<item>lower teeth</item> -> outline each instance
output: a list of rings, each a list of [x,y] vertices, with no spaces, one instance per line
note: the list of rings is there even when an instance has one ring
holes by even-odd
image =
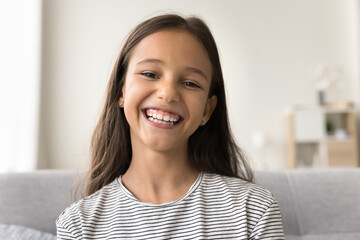
[[[167,125],[173,125],[176,123],[172,122],[162,121],[162,120],[151,118],[153,117],[148,117],[149,120],[156,123],[159,123]]]

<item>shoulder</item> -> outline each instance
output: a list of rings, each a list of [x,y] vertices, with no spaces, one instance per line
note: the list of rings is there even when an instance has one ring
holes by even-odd
[[[97,211],[95,210],[104,207],[102,206],[114,204],[117,195],[121,194],[121,191],[119,191],[119,186],[118,179],[115,179],[114,181],[107,185],[102,188],[96,192],[72,204],[63,211],[59,216],[56,221],[57,226],[65,226],[74,223],[78,222],[82,219],[86,218],[92,215]]]
[[[275,198],[271,192],[263,187],[254,183],[248,182],[239,178],[223,176],[215,174],[204,174],[203,185],[203,192],[208,192],[208,200],[210,203],[214,199],[218,199],[217,206],[226,208],[226,206],[231,207],[231,215],[236,215],[238,219],[245,219],[248,232],[252,234],[250,239],[260,239],[263,235],[274,236],[278,236],[270,239],[283,239],[282,220],[279,206]]]
[[[221,195],[230,200],[235,204],[245,204],[247,208],[255,209],[254,208],[261,210],[261,212],[265,212],[268,208],[276,202],[276,200],[271,192],[263,187],[254,183],[246,181],[240,178],[224,176],[216,174],[205,173],[203,181],[203,188],[206,189],[216,195],[217,194]]]
[[[243,179],[235,177],[224,176],[216,174],[205,173],[204,175],[203,184],[210,188],[221,190],[221,189],[226,190],[231,193],[239,196],[243,195],[247,195],[256,196],[260,198],[267,199],[272,199],[274,198],[271,192],[263,187],[257,184],[243,180]]]

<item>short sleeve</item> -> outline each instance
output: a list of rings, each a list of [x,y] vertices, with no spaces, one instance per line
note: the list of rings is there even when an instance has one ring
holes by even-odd
[[[270,205],[264,213],[260,218],[258,222],[257,222],[250,235],[250,239],[253,240],[281,240],[285,239],[284,235],[281,215],[279,206],[276,200],[274,198],[272,202]]]
[[[57,233],[57,239],[60,240],[83,240],[82,231],[81,221],[76,213],[76,211],[71,211],[74,209],[68,208],[62,213],[56,221]]]
[[[57,224],[57,239],[60,240],[70,240],[79,239],[77,238],[70,232],[65,228]]]

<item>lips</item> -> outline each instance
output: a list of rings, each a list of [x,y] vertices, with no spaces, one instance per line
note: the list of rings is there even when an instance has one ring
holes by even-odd
[[[154,108],[147,108],[143,110],[143,111],[148,120],[154,123],[163,124],[163,125],[172,126],[176,125],[180,122],[181,122],[183,118],[178,114],[174,112],[166,110]]]

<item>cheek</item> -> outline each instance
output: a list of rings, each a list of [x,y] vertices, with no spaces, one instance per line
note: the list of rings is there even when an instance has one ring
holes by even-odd
[[[128,80],[124,90],[124,108],[125,114],[127,117],[133,114],[137,114],[141,104],[146,98],[148,96],[149,88],[144,84],[135,79],[130,79]]]
[[[126,84],[124,88],[124,95],[125,101],[132,101],[135,99],[144,92],[144,88],[136,79],[128,78],[126,82]]]
[[[197,98],[188,98],[187,103],[188,108],[192,115],[196,118],[201,118],[203,115],[204,109],[205,111],[205,106],[207,101],[207,97],[203,96],[200,100],[197,96]]]

